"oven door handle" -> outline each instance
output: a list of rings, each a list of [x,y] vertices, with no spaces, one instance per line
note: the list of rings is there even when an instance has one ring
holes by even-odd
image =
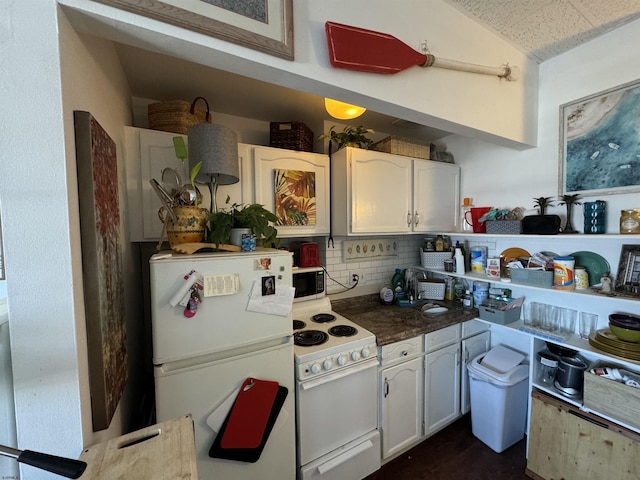
[[[319,378],[306,381],[300,383],[301,390],[309,390],[327,383],[344,377],[350,375],[358,373],[367,369],[377,367],[378,363],[377,358],[375,357],[358,365],[349,367],[333,374],[326,375]]]

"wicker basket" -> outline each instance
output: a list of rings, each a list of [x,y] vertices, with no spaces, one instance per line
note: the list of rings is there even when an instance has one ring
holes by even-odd
[[[301,121],[293,121],[289,122],[270,122],[270,146],[273,147],[299,151],[312,152],[313,148],[314,135],[312,130]]]
[[[436,269],[440,270],[444,270],[444,261],[452,258],[451,252],[425,252],[421,250],[421,264],[423,268]]]
[[[192,126],[202,123],[211,123],[211,115],[209,109],[209,105],[206,99],[202,97],[196,97],[191,104],[185,101],[179,100],[154,103],[148,106],[148,116],[149,128],[164,131],[181,134],[187,134],[187,130]],[[197,100],[202,100],[206,106],[206,110],[196,107]]]
[[[371,149],[377,151],[416,158],[430,160],[430,150],[431,144],[412,139],[405,138],[394,136],[389,136],[373,145]]]

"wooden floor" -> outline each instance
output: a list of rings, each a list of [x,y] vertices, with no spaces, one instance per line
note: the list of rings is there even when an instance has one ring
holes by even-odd
[[[525,455],[526,439],[521,441],[499,454],[472,435],[470,415],[466,415],[459,420],[437,433],[409,451],[386,464],[378,471],[364,480],[514,480],[531,480],[525,475],[526,461]]]

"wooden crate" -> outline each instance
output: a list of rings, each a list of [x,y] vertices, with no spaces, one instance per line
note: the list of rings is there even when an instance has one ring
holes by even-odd
[[[584,403],[585,408],[604,415],[632,427],[640,429],[640,389],[628,386],[622,383],[596,375],[586,370],[584,376],[584,387],[583,391]],[[619,368],[609,363],[605,364],[599,363],[593,367],[611,366],[614,368]]]
[[[640,435],[609,422],[595,415],[578,410],[578,408],[539,392],[533,392],[532,396],[529,438],[529,450],[526,471],[527,476],[539,480],[550,480],[554,479],[573,480],[598,479],[637,480],[640,476]]]

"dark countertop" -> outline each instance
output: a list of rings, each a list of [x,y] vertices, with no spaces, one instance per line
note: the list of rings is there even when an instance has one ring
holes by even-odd
[[[377,294],[335,300],[331,301],[332,310],[375,334],[378,346],[382,346],[428,333],[478,317],[479,313],[477,309],[464,310],[459,303],[455,303],[451,301],[432,301],[451,309],[447,312],[431,315],[426,314],[414,307],[386,306],[381,303]]]

